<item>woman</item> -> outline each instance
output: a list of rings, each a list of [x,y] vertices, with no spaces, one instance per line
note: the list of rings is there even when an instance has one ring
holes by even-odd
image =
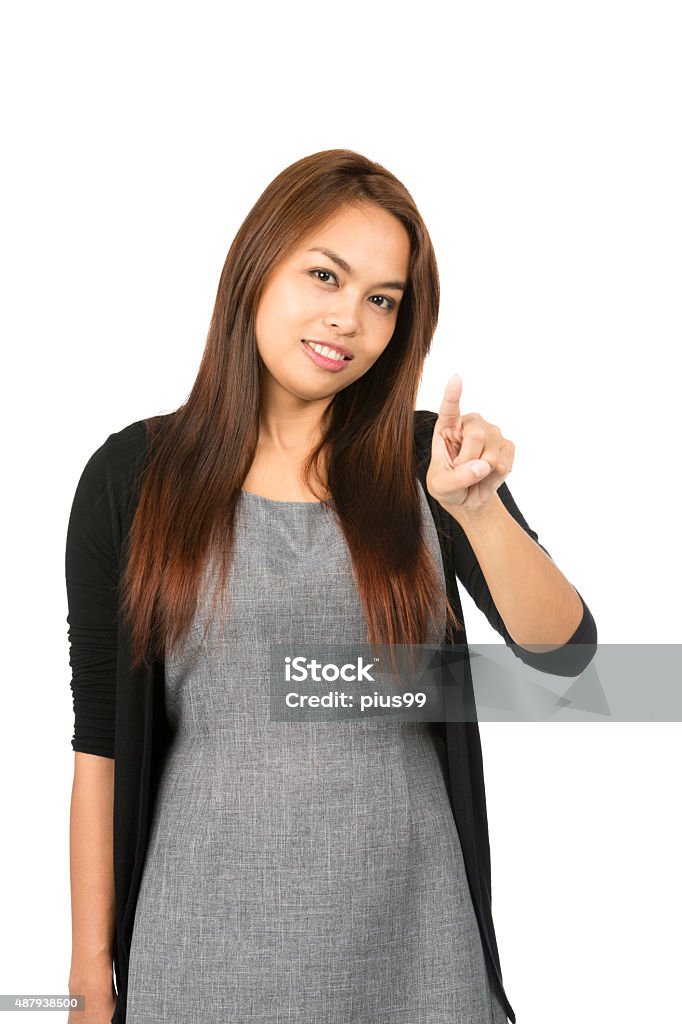
[[[508,643],[523,641],[522,658],[552,672],[570,644],[591,644],[597,635],[589,609],[536,540],[503,482],[513,463],[514,445],[481,416],[460,414],[461,380],[448,381],[438,416],[413,411],[437,319],[439,290],[435,256],[424,224],[406,188],[382,166],[348,150],[330,150],[297,161],[271,182],[243,223],[226,258],[200,371],[187,401],[172,414],[141,420],[108,437],[85,466],[73,501],[66,552],[76,756],[72,818],[73,948],[69,991],[87,994],[81,1023],[166,1021],[311,1022],[495,1022],[516,1019],[503,988],[490,910],[489,857],[477,728],[390,720],[279,723],[269,719],[270,643],[279,641],[417,644],[466,639],[454,577],[456,572]],[[110,984],[113,955],[119,998]]]

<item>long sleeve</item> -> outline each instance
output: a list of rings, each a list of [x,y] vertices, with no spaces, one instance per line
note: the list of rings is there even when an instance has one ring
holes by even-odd
[[[585,669],[594,656],[597,646],[597,627],[589,608],[578,591],[583,607],[583,616],[575,632],[560,648],[543,653],[533,653],[516,644],[509,633],[494,603],[484,575],[463,529],[455,522],[455,572],[477,606],[485,615],[491,625],[525,664],[544,672],[565,676],[577,676]],[[507,485],[504,481],[498,490],[500,498],[508,511],[530,537],[549,555],[547,549],[539,542],[537,533],[529,526],[517,505]]]
[[[117,598],[119,553],[114,538],[108,456],[108,438],[88,460],[77,485],[69,519],[66,544],[65,563],[70,651],[71,681],[75,724],[72,750],[114,758],[114,747],[117,643]]]

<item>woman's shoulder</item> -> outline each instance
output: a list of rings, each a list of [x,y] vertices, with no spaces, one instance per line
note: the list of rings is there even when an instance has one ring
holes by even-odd
[[[150,440],[157,435],[159,429],[172,414],[168,413],[145,418],[130,423],[109,435],[103,445],[107,450],[108,463],[112,471],[125,471],[133,468],[141,457],[147,453]]]
[[[131,467],[146,450],[148,439],[147,419],[139,419],[109,434],[104,444],[107,449],[107,453],[109,465],[113,471],[125,470]]]
[[[428,464],[431,452],[434,426],[438,417],[437,413],[423,409],[414,411],[413,418],[413,427],[414,445],[417,458],[418,470],[423,471]]]
[[[87,460],[81,474],[78,488],[97,494],[107,491],[115,493],[121,489],[125,492],[129,491],[132,479],[142,464],[148,451],[150,438],[158,421],[164,420],[167,416],[155,416],[145,419],[136,420],[109,434],[106,438],[92,453]]]
[[[421,409],[423,410],[415,410],[413,414],[414,420],[414,425],[415,435],[419,432],[433,432],[433,428],[438,416],[436,412]]]

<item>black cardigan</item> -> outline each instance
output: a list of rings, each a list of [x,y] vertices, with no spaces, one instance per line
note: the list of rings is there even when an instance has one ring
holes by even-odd
[[[145,423],[139,420],[110,435],[87,461],[76,487],[68,525],[65,559],[72,691],[75,722],[72,750],[115,759],[114,808],[114,862],[116,934],[114,956],[117,1002],[112,1024],[125,1023],[129,956],[137,897],[145,856],[149,824],[167,740],[163,662],[132,672],[128,633],[117,625],[117,585],[125,554],[125,543],[133,518],[147,452]],[[433,723],[434,731],[445,741],[449,779],[448,791],[489,973],[512,1023],[517,1019],[504,990],[491,910],[491,869],[481,744],[476,720]],[[514,643],[493,603],[485,578],[462,528],[426,491],[425,481],[436,414],[428,411],[414,412],[416,471],[425,491],[440,542],[448,596],[459,620],[464,622],[456,576],[495,629],[522,661],[544,672],[577,677],[595,656],[597,637],[594,619],[583,601],[583,619],[569,642],[554,651],[535,655]],[[497,491],[507,510],[537,543],[538,538],[518,509],[505,482]],[[444,639],[456,645],[466,645],[465,630]],[[464,658],[465,685],[473,692],[469,660]]]

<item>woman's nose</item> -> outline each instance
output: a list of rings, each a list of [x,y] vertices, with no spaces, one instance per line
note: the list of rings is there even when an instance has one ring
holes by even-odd
[[[353,304],[349,302],[342,308],[337,304],[332,312],[329,313],[325,319],[325,326],[330,327],[334,327],[346,333],[355,333],[358,328],[358,314]]]

